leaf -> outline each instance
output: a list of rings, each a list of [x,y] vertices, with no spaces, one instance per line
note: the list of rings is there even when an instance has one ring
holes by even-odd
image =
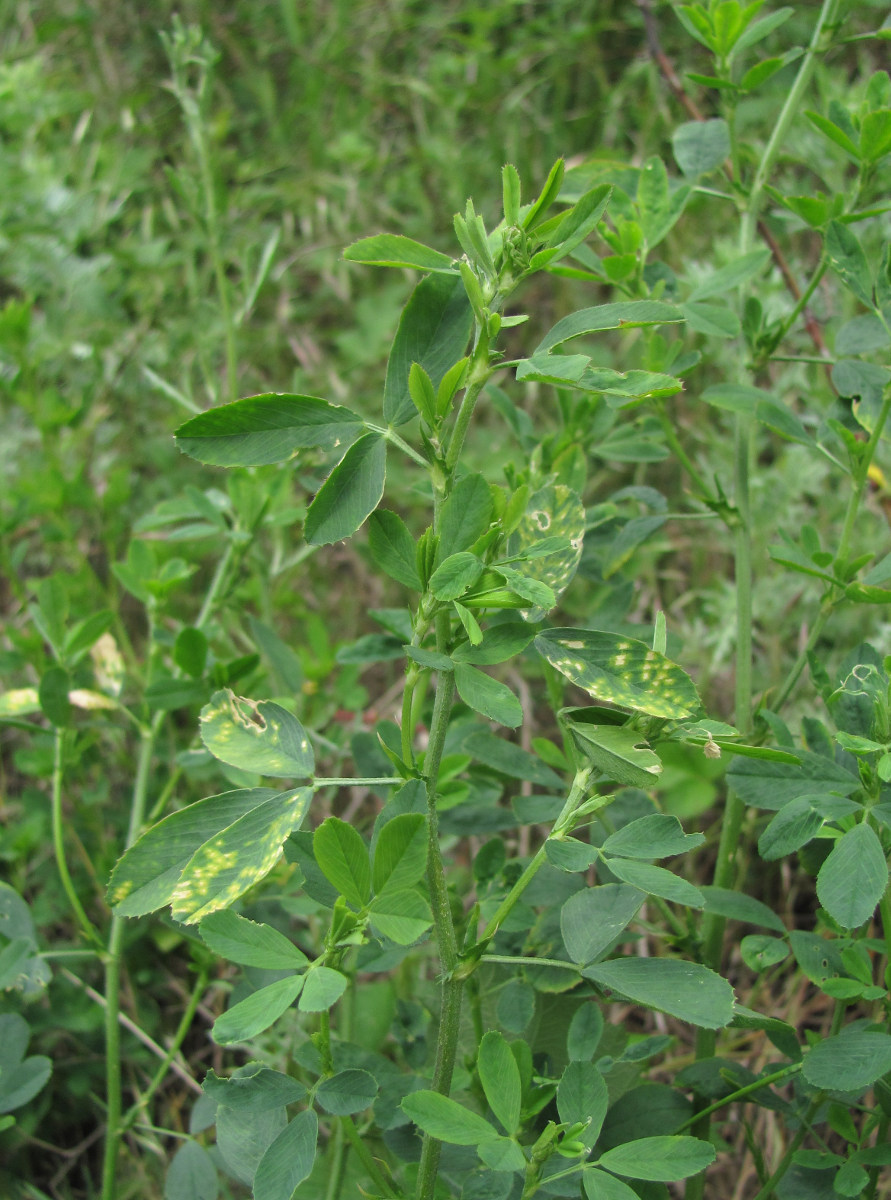
[[[376,566],[398,582],[414,590],[423,590],[416,564],[416,547],[406,525],[398,515],[385,509],[378,509],[369,516],[368,537],[369,549]]]
[[[463,356],[473,325],[473,313],[460,277],[450,274],[433,274],[422,280],[416,287],[403,311],[389,356],[385,382],[383,408],[384,417],[388,425],[399,426],[412,418],[416,412],[408,387],[408,377],[413,362],[424,368],[436,389],[451,366]]]
[[[690,329],[706,336],[731,338],[739,336],[741,329],[740,323],[735,313],[725,306],[695,301],[682,304],[680,310]]]
[[[216,1020],[211,1031],[214,1039],[219,1045],[228,1045],[249,1040],[269,1027],[293,1004],[304,984],[304,976],[293,975],[265,986],[236,1004]]]
[[[171,898],[173,918],[187,924],[195,923],[219,909],[226,908],[268,873],[280,855],[282,844],[292,830],[299,826],[308,809],[313,793],[311,788],[305,787],[282,793],[247,813],[202,845],[187,863],[173,889]]]
[[[750,935],[743,938],[740,944],[740,951],[744,962],[752,970],[758,972],[763,971],[776,964],[785,960],[790,954],[789,948],[783,940],[765,935]]]
[[[35,1055],[22,1059],[17,1055],[10,1053],[11,1047],[5,1047],[0,1055],[0,1114],[9,1113],[25,1105],[41,1091],[48,1081],[52,1072],[52,1062],[47,1056]],[[9,1028],[9,1018],[18,1014],[2,1014],[0,1018],[0,1031],[5,1037]]]
[[[508,687],[475,668],[463,663],[456,663],[454,671],[457,689],[461,700],[471,708],[494,721],[511,728],[521,726],[523,719],[523,711],[519,700]]]
[[[373,885],[375,894],[379,896],[386,891],[392,892],[410,888],[424,877],[427,863],[428,833],[426,818],[420,813],[404,813],[387,822],[380,831],[375,844],[373,864]]]
[[[704,907],[704,898],[698,888],[671,871],[654,865],[633,860],[609,859],[607,865],[612,873],[621,880],[645,892],[688,907],[699,908]]]
[[[639,1194],[633,1190],[619,1179],[595,1168],[588,1166],[584,1169],[583,1180],[587,1200],[639,1200]]]
[[[286,1110],[281,1107],[257,1113],[221,1108],[216,1111],[216,1128],[217,1146],[227,1168],[240,1181],[250,1188],[258,1166],[266,1151],[287,1124]]]
[[[483,571],[483,562],[476,556],[468,552],[460,552],[451,555],[439,564],[429,581],[429,587],[436,599],[444,602],[459,598],[478,580]]]
[[[677,817],[663,814],[651,814],[632,821],[608,837],[601,847],[605,853],[643,859],[660,858],[684,853],[703,844],[706,838],[701,834],[686,834]]]
[[[522,1092],[519,1068],[509,1045],[500,1032],[490,1031],[484,1035],[480,1044],[477,1065],[479,1076],[490,1108],[508,1135],[514,1134],[519,1126]]]
[[[535,635],[525,622],[509,621],[495,626],[485,631],[484,639],[477,645],[466,643],[459,646],[452,652],[453,662],[464,662],[476,666],[495,665],[508,660],[521,653],[529,644]]]
[[[210,1156],[203,1146],[194,1141],[187,1141],[178,1150],[171,1161],[165,1181],[164,1200],[217,1200],[219,1193],[219,1185],[216,1169]]]
[[[620,1145],[602,1155],[597,1164],[627,1178],[655,1181],[674,1181],[686,1178],[703,1170],[716,1159],[716,1150],[710,1143],[687,1135],[674,1135],[643,1138]]]
[[[71,683],[67,670],[59,666],[52,666],[41,677],[38,692],[38,697],[41,710],[50,723],[59,729],[69,724],[71,709],[69,694]]]
[[[820,114],[812,111],[805,111],[804,115],[825,137],[840,147],[856,161],[860,161],[860,151],[855,141],[842,129],[832,121]]]
[[[586,1129],[578,1136],[587,1147],[593,1147],[599,1137],[608,1106],[608,1093],[605,1081],[599,1070],[589,1062],[571,1060],[562,1074],[557,1090],[556,1098],[558,1113],[561,1121],[568,1124],[587,1123]]]
[[[528,1166],[527,1161],[520,1146],[512,1139],[501,1137],[496,1137],[488,1141],[480,1143],[477,1148],[477,1152],[482,1162],[494,1172],[524,1172]]]
[[[355,241],[343,251],[343,258],[348,261],[378,266],[412,268],[420,270],[456,274],[456,263],[444,254],[402,235],[380,234]]]
[[[891,1070],[891,1034],[860,1029],[847,1029],[820,1042],[805,1055],[802,1071],[805,1078],[813,1087],[834,1091],[859,1091],[871,1085]]]
[[[253,1181],[253,1200],[292,1200],[301,1184],[309,1177],[314,1163],[318,1133],[318,1122],[313,1110],[305,1110],[297,1115],[276,1138],[266,1151],[259,1163]]]
[[[767,861],[773,861],[795,852],[814,838],[823,825],[823,818],[812,806],[807,795],[796,798],[784,805],[763,831],[758,841],[758,850],[761,858]]]
[[[421,1090],[405,1096],[401,1102],[402,1109],[419,1128],[437,1140],[459,1145],[478,1145],[483,1142],[496,1140],[498,1136],[496,1129],[484,1118],[451,1099],[431,1090]]]
[[[456,553],[468,549],[488,530],[492,518],[493,504],[491,491],[483,475],[471,474],[460,479],[444,502],[441,515],[438,556],[440,562]]]
[[[253,922],[231,911],[227,910],[213,913],[200,922],[199,932],[203,940],[213,952],[235,963],[271,970],[296,969],[307,965],[308,959],[288,938],[270,925]]]
[[[372,924],[381,934],[400,945],[410,945],[422,937],[433,921],[428,903],[420,893],[413,889],[387,889],[373,900],[370,909]]]
[[[726,266],[716,271],[690,293],[688,300],[693,301],[705,300],[717,295],[725,296],[758,273],[767,265],[771,258],[770,251],[766,249],[759,249],[739,257]]]
[[[873,288],[872,275],[864,250],[857,237],[849,227],[836,220],[830,220],[825,237],[825,251],[831,267],[839,276],[846,287],[869,308],[873,307],[872,292]]]
[[[860,787],[860,779],[825,756],[809,751],[795,750],[802,763],[798,766],[776,762],[743,758],[735,759],[728,772],[729,781],[746,804],[776,811],[799,796],[830,792],[848,796]]]
[[[378,433],[368,433],[353,444],[325,481],[307,510],[304,526],[304,536],[310,545],[326,545],[350,537],[364,522],[378,505],[383,494],[386,474],[386,442]]]
[[[316,830],[313,837],[313,852],[316,860],[325,877],[354,908],[363,909],[368,903],[371,893],[371,869],[367,847],[361,835],[349,824],[335,817],[328,817]]]
[[[731,154],[729,130],[725,120],[718,118],[704,121],[693,121],[680,125],[672,136],[672,146],[675,158],[684,175],[694,178],[718,168]]]
[[[692,680],[678,667],[643,643],[611,633],[583,629],[559,628],[545,631],[536,637],[535,646],[547,661],[570,680],[600,701],[607,701],[661,717],[676,719],[689,715],[699,707],[700,701]]]
[[[547,788],[559,788],[563,786],[561,777],[552,770],[536,756],[518,746],[483,729],[479,729],[463,740],[462,748],[479,762],[493,770],[511,777],[525,780]]]
[[[219,760],[242,770],[275,777],[309,777],[314,769],[314,756],[307,734],[298,720],[285,709],[271,701],[257,703],[237,696],[228,688],[214,694],[200,713],[200,734],[205,747]]]
[[[765,927],[781,934],[785,934],[785,927],[781,919],[764,903],[743,893],[719,887],[703,885],[700,889],[705,899],[705,911],[725,918]]]
[[[577,1009],[571,1020],[567,1033],[567,1053],[570,1061],[590,1062],[596,1052],[604,1030],[604,1020],[602,1012],[595,1002],[587,1002]]]
[[[817,877],[817,894],[820,901],[835,921],[846,929],[856,929],[870,918],[888,886],[888,868],[879,838],[870,825],[861,823],[844,834],[837,842],[821,867]]]
[[[639,732],[627,727],[611,725],[598,725],[592,722],[567,719],[565,723],[580,750],[594,766],[608,778],[626,786],[645,788],[651,787],[662,771],[662,764],[657,756],[648,746]],[[582,712],[586,710],[567,710]]]
[[[545,584],[554,595],[547,608],[535,607],[525,611],[524,618],[530,622],[538,621],[563,593],[575,575],[582,553],[585,528],[585,509],[577,493],[563,484],[549,484],[533,493],[528,499],[524,513],[508,540],[508,554],[512,557],[528,556],[515,564],[513,570],[523,578]],[[537,554],[537,545],[556,537],[565,539],[560,549],[544,555]]]
[[[322,1080],[315,1091],[315,1097],[319,1104],[328,1112],[338,1116],[347,1115],[363,1111],[373,1103],[378,1093],[378,1083],[370,1073],[362,1069],[348,1068]]]
[[[259,788],[235,790],[197,802],[168,816],[145,832],[124,855],[113,870],[108,892],[108,902],[121,916],[142,916],[170,903],[177,883],[187,863],[201,846],[256,808],[280,796],[273,789]]]
[[[303,1012],[319,1012],[328,1010],[339,1000],[346,988],[348,981],[344,975],[333,969],[322,966],[313,968],[307,972],[303,989],[298,1007]]]
[[[250,1064],[228,1078],[218,1077],[212,1070],[205,1078],[202,1085],[204,1091],[216,1104],[240,1111],[257,1112],[278,1108],[303,1099],[307,1093],[306,1087],[297,1079],[256,1062]]]
[[[580,964],[589,963],[605,950],[627,926],[644,902],[645,894],[636,888],[622,884],[606,884],[576,892],[562,906],[560,917],[561,934],[571,959]]]
[[[640,300],[619,302],[601,305],[578,311],[565,317],[554,326],[535,349],[534,353],[538,355],[573,338],[591,333],[624,328],[633,328],[668,323],[678,323],[684,319],[678,309],[659,301]]]
[[[714,972],[698,964],[668,959],[621,958],[582,968],[583,976],[646,1007],[661,1011],[702,1028],[717,1029],[726,1026],[733,1019],[733,990],[728,982]]]
[[[293,457],[298,450],[315,446],[330,450],[354,439],[363,427],[363,419],[349,409],[312,396],[270,393],[247,398],[209,410],[192,418],[177,429],[175,435],[179,449],[202,463],[220,466],[258,466],[283,462]]]

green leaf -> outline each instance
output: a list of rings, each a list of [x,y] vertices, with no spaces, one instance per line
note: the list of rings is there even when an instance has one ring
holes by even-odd
[[[478,580],[483,571],[483,562],[476,556],[466,551],[453,554],[440,563],[429,580],[429,587],[438,601],[447,601],[459,598]]]
[[[249,617],[250,632],[254,642],[275,672],[285,692],[298,693],[305,679],[299,657],[290,646],[281,639],[275,631],[255,618]]]
[[[248,699],[238,697],[228,688],[215,693],[200,714],[200,734],[205,747],[219,760],[242,770],[275,777],[309,777],[314,769],[314,756],[307,734],[298,720],[285,709],[271,701],[256,703]]]
[[[662,764],[657,755],[651,750],[639,732],[624,726],[603,725],[568,718],[565,722],[579,749],[595,767],[609,779],[627,786],[646,788],[651,787],[662,771]],[[585,713],[581,710],[565,710],[571,713],[575,711]]]
[[[763,831],[758,841],[758,850],[761,858],[767,861],[773,861],[795,852],[814,838],[823,825],[823,817],[811,807],[810,797],[805,795],[790,801],[783,806]]]
[[[586,519],[584,506],[574,490],[562,484],[549,484],[529,496],[524,513],[508,539],[508,554],[512,557],[527,556],[514,564],[513,569],[520,577],[548,586],[554,598],[547,607],[551,607],[563,593],[575,575],[582,553]],[[564,539],[558,550],[541,555],[537,553],[538,545],[556,537]],[[523,614],[528,622],[539,621],[548,608],[534,607]]]
[[[686,834],[677,817],[663,814],[652,814],[630,822],[608,837],[601,847],[605,853],[626,857],[645,859],[660,858],[680,854],[696,848],[704,843],[705,837],[701,834]]]
[[[522,1092],[519,1068],[509,1045],[501,1033],[492,1030],[485,1034],[480,1044],[477,1067],[486,1098],[493,1113],[508,1135],[514,1134],[519,1126]]]
[[[583,629],[559,628],[545,631],[536,637],[535,645],[544,658],[566,677],[600,701],[608,701],[656,716],[677,719],[689,715],[699,707],[700,701],[692,680],[678,667],[643,643],[611,633]]]
[[[683,174],[690,178],[694,178],[718,168],[730,156],[731,150],[728,125],[725,120],[719,118],[711,120],[689,122],[679,126],[672,136],[672,146],[675,158]]]
[[[543,220],[547,211],[558,197],[562,184],[565,166],[563,159],[558,159],[552,167],[540,194],[523,217],[522,223],[524,228],[531,231]]]
[[[502,167],[502,183],[503,207],[505,223],[508,227],[518,225],[520,220],[521,183],[516,167],[509,163]]]
[[[304,536],[310,545],[331,544],[349,537],[356,532],[381,501],[386,475],[386,442],[378,433],[368,433],[355,442],[325,481],[308,508],[304,525]]]
[[[173,889],[171,911],[174,919],[187,924],[194,923],[220,909],[226,908],[266,875],[278,859],[283,843],[291,831],[299,826],[307,811],[313,795],[312,788],[305,787],[282,793],[247,813],[202,845],[187,863]]]
[[[373,899],[369,910],[373,926],[385,937],[400,945],[410,945],[422,937],[432,923],[432,915],[428,903],[420,893],[413,889],[388,889]]]
[[[534,1017],[536,1005],[536,992],[531,986],[518,979],[512,979],[507,982],[499,993],[495,1014],[497,1023],[509,1033],[522,1034],[526,1029]]]
[[[240,1181],[250,1188],[259,1163],[266,1151],[286,1125],[287,1121],[285,1109],[281,1107],[256,1113],[222,1108],[216,1111],[216,1130],[217,1146],[227,1168]]]
[[[642,959],[625,957],[582,968],[583,976],[646,1007],[661,1011],[699,1027],[717,1029],[728,1025],[733,1016],[733,990],[728,982],[714,972],[698,964],[668,959]]]
[[[197,802],[168,816],[145,832],[121,858],[113,871],[108,892],[108,902],[121,916],[142,916],[171,902],[176,885],[186,865],[200,847],[251,811],[280,797],[273,789],[259,788],[235,790]]]
[[[316,830],[313,837],[313,852],[316,860],[325,877],[354,908],[363,909],[368,903],[371,893],[371,869],[367,847],[361,835],[349,824],[335,817],[328,817]]]
[[[477,645],[466,643],[456,647],[451,656],[454,662],[464,662],[476,666],[495,665],[508,660],[521,653],[529,644],[535,635],[526,623],[513,621],[503,623],[486,630],[483,641]]]
[[[0,1114],[8,1113],[23,1106],[42,1090],[49,1079],[53,1065],[48,1057],[40,1055],[25,1057],[31,1030],[26,1022],[18,1013],[2,1013],[0,1017]]]
[[[455,663],[455,677],[458,693],[462,701],[471,708],[494,721],[511,728],[521,726],[523,719],[523,711],[519,700],[508,687],[475,668],[463,663]]]
[[[632,328],[669,323],[678,323],[684,319],[678,309],[658,301],[641,300],[619,302],[601,305],[581,310],[564,318],[555,325],[535,349],[535,355],[540,354],[573,338],[592,333],[623,328]]]
[[[654,1181],[676,1181],[701,1172],[716,1159],[716,1149],[708,1142],[686,1135],[646,1137],[625,1143],[606,1152],[599,1160],[598,1165],[626,1178]]]
[[[530,265],[533,271],[552,265],[573,252],[594,230],[606,210],[612,191],[611,185],[599,185],[583,195],[561,221],[549,239],[546,248],[533,255]]]
[[[488,529],[492,518],[493,504],[490,488],[482,474],[471,474],[460,479],[444,502],[441,516],[438,560],[443,561],[457,552],[466,550],[476,542]]]
[[[859,1091],[871,1085],[891,1070],[891,1034],[858,1029],[847,1029],[820,1042],[805,1055],[802,1071],[805,1078],[813,1087],[834,1091]]]
[[[235,963],[271,970],[296,969],[307,965],[308,959],[288,938],[270,925],[251,921],[227,909],[213,913],[200,922],[199,932],[205,943],[217,954]]]
[[[69,694],[71,683],[68,673],[63,667],[53,666],[43,673],[39,684],[38,695],[41,710],[51,724],[59,728],[66,726],[69,722],[71,713]]]
[[[518,1143],[509,1138],[497,1137],[488,1141],[480,1143],[477,1148],[477,1152],[481,1160],[492,1172],[524,1172],[528,1164],[523,1152]]]
[[[212,1070],[205,1078],[202,1085],[205,1092],[216,1104],[240,1111],[257,1112],[278,1108],[303,1099],[307,1093],[307,1089],[299,1080],[256,1062],[240,1068],[240,1072],[228,1078],[218,1077]]]
[[[696,301],[680,305],[680,311],[691,329],[706,336],[731,338],[738,337],[741,331],[740,323],[735,313],[725,306]]]
[[[766,249],[759,249],[742,256],[715,272],[693,290],[688,297],[688,301],[701,301],[717,295],[725,296],[758,273],[767,265],[771,258],[770,251]]]
[[[701,891],[705,899],[705,911],[729,919],[765,927],[781,934],[785,934],[785,927],[781,919],[767,905],[753,897],[728,889],[712,886],[701,886]]]
[[[744,962],[752,971],[761,972],[780,962],[784,961],[790,954],[789,946],[783,940],[765,935],[749,935],[740,941],[740,952]]]
[[[587,1002],[577,1009],[571,1020],[567,1033],[567,1053],[570,1061],[590,1062],[596,1052],[604,1030],[604,1020],[602,1012],[595,1002]]]
[[[849,226],[832,219],[828,225],[825,237],[825,250],[831,267],[839,276],[846,287],[869,308],[873,308],[873,288],[872,273],[864,250],[857,237]]]
[[[589,1166],[584,1169],[583,1182],[587,1200],[639,1200],[639,1194],[633,1190],[619,1179],[604,1172]]]
[[[347,1115],[363,1111],[373,1103],[379,1090],[377,1082],[370,1073],[362,1069],[350,1068],[339,1072],[321,1081],[315,1091],[315,1097],[319,1104],[328,1112],[338,1116]]]
[[[186,627],[181,630],[177,636],[173,653],[174,661],[178,667],[188,675],[196,679],[200,678],[204,672],[208,653],[208,643],[206,635],[200,629],[193,627]]]
[[[456,263],[446,255],[405,236],[390,234],[380,234],[355,241],[343,251],[344,260],[370,265],[407,268],[450,274],[456,274]]]
[[[178,428],[175,435],[179,449],[202,463],[220,466],[257,466],[283,462],[293,457],[298,450],[311,447],[331,449],[353,440],[363,427],[363,419],[349,409],[312,396],[270,393],[244,399],[212,409],[189,420]]]
[[[843,129],[827,118],[820,114],[812,111],[805,111],[804,115],[824,136],[845,151],[856,162],[860,161],[860,150],[857,144]]]
[[[346,988],[348,982],[345,976],[338,971],[321,966],[309,970],[305,977],[305,982],[298,1007],[303,1012],[319,1012],[328,1010],[339,1000]]]
[[[587,1147],[593,1147],[599,1137],[609,1102],[606,1083],[599,1070],[589,1062],[570,1060],[561,1077],[556,1096],[557,1107],[560,1120],[566,1124],[587,1123],[586,1129],[578,1136]]]
[[[607,865],[612,873],[621,880],[645,892],[691,908],[703,908],[704,898],[698,888],[669,870],[643,862],[620,859],[607,859]]]
[[[783,763],[743,758],[736,759],[728,770],[728,778],[740,797],[749,805],[777,811],[790,801],[800,796],[823,793],[835,793],[848,796],[860,787],[859,778],[823,755],[803,750],[795,750],[802,763],[796,766]]]
[[[463,742],[462,748],[479,762],[495,771],[513,778],[523,779],[545,788],[562,788],[562,779],[535,755],[487,730],[480,729],[470,734]]]
[[[495,1128],[484,1118],[451,1099],[431,1090],[421,1090],[405,1096],[401,1103],[402,1109],[421,1130],[438,1140],[459,1145],[478,1145],[484,1142],[496,1140],[499,1136]]]
[[[266,1151],[259,1163],[253,1181],[253,1200],[293,1200],[301,1184],[309,1177],[314,1163],[318,1133],[318,1122],[313,1110],[305,1110],[297,1115],[276,1138]]]
[[[817,894],[820,901],[835,921],[846,929],[856,929],[870,918],[888,886],[888,868],[880,840],[870,825],[862,823],[845,833],[837,842],[821,867],[817,877]]]
[[[212,1159],[204,1147],[194,1141],[187,1141],[181,1146],[172,1159],[165,1179],[164,1200],[217,1200],[219,1193],[219,1184],[216,1169]]]
[[[236,1004],[217,1019],[211,1031],[214,1039],[219,1045],[228,1045],[249,1040],[269,1027],[294,1003],[304,984],[304,976],[292,975],[264,987]]]
[[[473,325],[473,314],[461,278],[450,274],[433,274],[422,280],[416,287],[403,311],[389,357],[384,390],[383,414],[388,425],[399,426],[412,418],[416,411],[409,392],[408,379],[412,363],[417,363],[424,369],[436,389],[448,370],[464,353]]]
[[[379,896],[386,891],[392,892],[410,888],[424,877],[427,863],[428,833],[426,818],[420,813],[404,813],[387,822],[379,832],[374,848],[373,871],[373,885],[375,894]]]
[[[580,964],[589,963],[605,950],[629,924],[645,900],[645,894],[636,888],[621,884],[606,884],[576,892],[562,906],[560,918],[561,933],[568,952],[573,961]]]
[[[422,587],[416,564],[416,547],[409,531],[403,520],[397,514],[385,509],[378,509],[370,514],[368,530],[369,549],[376,566],[398,582],[414,590],[421,591]]]

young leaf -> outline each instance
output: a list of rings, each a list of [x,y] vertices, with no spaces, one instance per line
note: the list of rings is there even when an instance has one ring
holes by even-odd
[[[464,551],[451,555],[442,561],[429,580],[429,588],[438,600],[447,601],[456,599],[462,595],[475,583],[483,572],[483,562],[473,554]]]
[[[329,817],[316,829],[313,839],[313,852],[319,866],[327,879],[354,908],[361,909],[369,902],[371,891],[371,869],[367,847],[360,834],[349,824],[335,817]]]
[[[561,1077],[556,1096],[557,1108],[561,1121],[568,1124],[587,1123],[586,1127],[580,1135],[580,1139],[587,1147],[593,1147],[599,1137],[608,1106],[607,1086],[602,1075],[592,1063],[583,1061],[570,1061]]]
[[[677,719],[689,715],[699,707],[700,701],[692,680],[677,666],[642,643],[610,633],[591,630],[558,628],[545,631],[535,638],[536,648],[549,663],[574,683],[599,700],[621,705],[656,716]]]
[[[338,1116],[347,1115],[363,1111],[373,1103],[379,1090],[378,1083],[370,1073],[362,1069],[351,1068],[340,1071],[321,1081],[314,1094],[319,1104],[328,1112]]]
[[[543,220],[547,211],[556,200],[562,185],[565,166],[563,159],[558,159],[553,166],[539,196],[525,215],[522,222],[524,228],[531,231]]]
[[[247,699],[236,697],[229,688],[215,693],[200,714],[200,735],[207,749],[219,760],[246,771],[274,777],[308,777],[314,771],[314,755],[306,733],[299,721],[285,709],[270,701],[255,703]]]
[[[817,877],[817,894],[820,901],[835,921],[846,929],[856,929],[871,917],[888,884],[888,867],[879,837],[868,823],[860,823],[844,834],[837,842],[821,867]]]
[[[521,185],[519,175],[515,166],[508,163],[503,166],[502,173],[503,208],[505,224],[509,227],[518,226],[520,218]]]
[[[418,270],[454,274],[456,270],[455,262],[444,254],[402,235],[380,234],[354,242],[343,251],[344,260],[365,264],[390,267],[413,268]]]
[[[431,427],[435,425],[437,417],[436,394],[429,376],[423,368],[417,363],[412,363],[409,373],[408,382],[409,392],[413,402],[423,420]]]
[[[455,663],[455,677],[458,693],[463,702],[476,711],[505,726],[514,728],[522,724],[523,712],[520,702],[508,687],[475,668],[463,663]]]
[[[296,451],[310,447],[330,449],[353,440],[363,427],[362,418],[348,409],[311,396],[270,393],[247,398],[209,410],[187,421],[177,429],[175,435],[179,449],[202,463],[220,466],[257,466],[283,462],[293,457]]]
[[[271,970],[298,969],[307,965],[308,959],[290,940],[272,926],[251,921],[231,911],[227,910],[213,913],[200,923],[199,932],[205,943],[217,954],[235,963]]]
[[[704,121],[692,121],[679,126],[672,137],[672,146],[675,158],[683,174],[690,178],[694,178],[718,168],[731,154],[729,130],[725,120],[718,118]]]
[[[520,1073],[516,1061],[508,1043],[499,1032],[491,1031],[485,1034],[480,1044],[477,1068],[486,1098],[493,1113],[508,1135],[514,1135],[519,1124],[522,1094]]]
[[[485,1119],[457,1102],[434,1091],[423,1090],[406,1095],[401,1103],[402,1109],[419,1128],[438,1140],[459,1145],[476,1145],[499,1138],[496,1129]]]
[[[703,1028],[716,1029],[726,1026],[733,1018],[733,990],[728,982],[714,972],[698,964],[669,959],[645,959],[625,957],[582,968],[583,976],[638,1003]]]
[[[622,884],[605,884],[575,893],[562,907],[560,918],[561,933],[568,952],[573,961],[580,964],[589,963],[605,950],[625,928],[637,913],[645,899],[644,893],[636,888]]]
[[[187,924],[194,923],[220,909],[225,908],[266,875],[278,859],[285,837],[303,821],[314,791],[306,787],[282,793],[244,815],[201,846],[187,863],[173,889],[171,911],[174,919]]]
[[[701,1172],[716,1159],[716,1149],[708,1142],[684,1135],[641,1138],[625,1143],[603,1154],[596,1164],[626,1178],[654,1181],[676,1181]]]
[[[586,193],[565,216],[549,239],[546,248],[534,255],[531,261],[532,270],[536,270],[546,265],[551,265],[570,254],[593,232],[604,213],[610,200],[612,189],[611,185],[600,185]]]
[[[375,894],[379,895],[386,891],[396,891],[411,887],[422,879],[426,871],[427,855],[427,822],[423,815],[415,813],[405,813],[395,817],[382,827],[375,843],[373,865],[373,885]]]
[[[216,1020],[211,1032],[214,1039],[219,1045],[228,1045],[249,1040],[269,1027],[291,1006],[303,987],[304,979],[303,975],[293,975],[268,985],[236,1004]]]
[[[318,1129],[317,1117],[310,1108],[297,1115],[276,1138],[266,1151],[259,1163],[253,1181],[253,1200],[293,1200],[299,1187],[310,1176],[315,1158]]]
[[[422,588],[416,565],[416,547],[404,522],[398,515],[385,509],[376,509],[369,518],[368,535],[369,548],[376,566],[398,582],[419,592]]]
[[[388,360],[384,392],[383,414],[388,425],[399,426],[412,418],[416,411],[407,385],[412,363],[417,363],[424,369],[436,389],[448,370],[464,353],[473,325],[473,314],[461,277],[433,273],[417,285],[403,312]]]
[[[308,508],[304,525],[304,535],[308,543],[314,545],[330,544],[351,536],[377,507],[383,494],[386,475],[386,441],[377,433],[368,433],[359,439],[347,452],[325,481]]]

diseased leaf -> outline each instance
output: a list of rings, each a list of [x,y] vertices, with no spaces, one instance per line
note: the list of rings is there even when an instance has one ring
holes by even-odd
[[[528,499],[525,512],[508,540],[508,552],[511,557],[528,556],[513,564],[513,571],[527,579],[546,584],[553,596],[544,607],[537,606],[523,611],[524,620],[535,623],[555,604],[575,575],[582,553],[586,518],[583,504],[575,491],[562,484],[550,484],[534,492]],[[537,555],[537,545],[555,537],[565,540],[557,551],[543,555]]]
[[[257,703],[237,696],[228,688],[214,694],[200,714],[200,735],[207,749],[218,759],[242,770],[275,777],[309,777],[314,771],[314,756],[307,734],[298,720],[285,709],[271,701]]]

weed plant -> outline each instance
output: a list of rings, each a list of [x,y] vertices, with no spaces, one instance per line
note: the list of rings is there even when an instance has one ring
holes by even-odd
[[[876,1197],[888,1194],[891,1108],[891,791],[887,422],[891,401],[891,79],[877,64],[890,35],[876,6],[831,0],[795,9],[712,1],[673,6],[325,6],[312,24],[298,4],[175,14],[158,4],[160,39],[130,13],[81,10],[82,31],[32,5],[8,28],[0,86],[0,153],[10,186],[0,202],[0,376],[8,407],[4,525],[4,817],[0,895],[0,1180],[9,1196],[208,1197],[434,1200]],[[591,103],[580,45],[599,36],[642,57],[597,56],[601,101]],[[104,80],[92,93],[53,65],[66,36]],[[139,92],[165,72],[164,102]]]

